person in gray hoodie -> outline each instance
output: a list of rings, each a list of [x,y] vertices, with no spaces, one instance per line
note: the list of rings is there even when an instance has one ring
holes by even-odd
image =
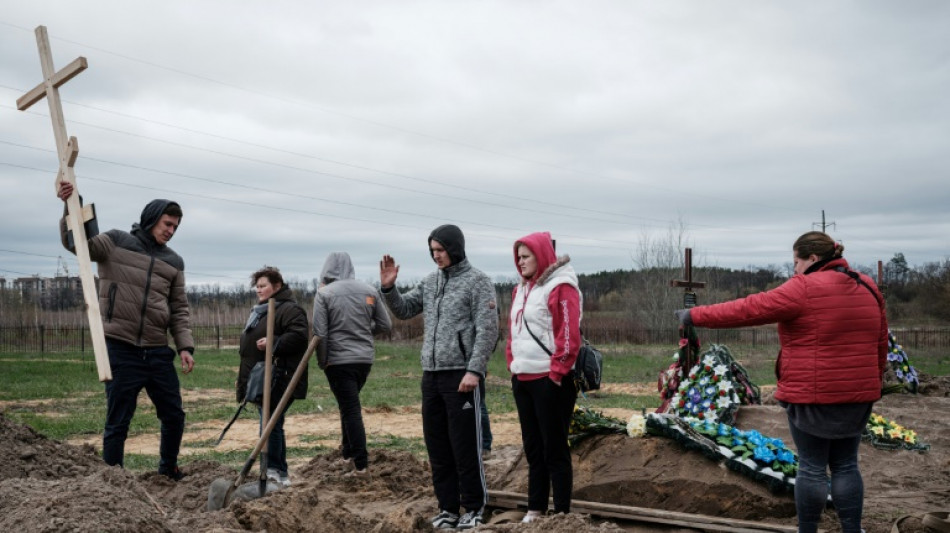
[[[326,259],[319,279],[320,285],[315,296],[312,316],[314,335],[322,338],[317,348],[318,364],[325,372],[331,389],[339,405],[342,437],[341,452],[344,460],[351,461],[357,474],[366,474],[368,465],[366,438],[359,395],[369,375],[375,354],[374,335],[391,330],[391,319],[378,297],[376,289],[365,282],[356,280],[350,256],[344,252],[333,252]]]
[[[472,267],[465,255],[464,235],[454,224],[436,227],[427,239],[430,255],[438,267],[437,271],[427,275],[419,285],[404,294],[394,289],[399,268],[392,256],[384,255],[380,265],[381,294],[396,318],[407,319],[422,313],[424,318],[424,337],[421,356],[423,374],[421,383],[423,431],[430,462],[435,493],[441,511],[430,521],[436,529],[470,529],[482,524],[482,512],[488,498],[481,453],[481,428],[480,405],[483,399],[485,377],[488,361],[497,340],[498,326],[497,302],[493,284],[485,274]],[[459,515],[462,506],[467,513]]]

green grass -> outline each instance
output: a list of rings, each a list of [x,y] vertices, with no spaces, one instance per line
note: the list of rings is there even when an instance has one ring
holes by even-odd
[[[101,434],[105,413],[104,386],[99,381],[90,353],[30,354],[0,353],[0,409],[7,418],[30,426],[50,438],[63,439]],[[599,345],[604,355],[604,382],[610,384],[640,384],[638,393],[595,391],[578,401],[595,409],[615,407],[634,409],[657,407],[660,402],[655,387],[658,374],[672,363],[675,346],[661,345]],[[210,420],[219,422],[230,417],[237,406],[233,393],[238,364],[237,350],[199,351],[192,374],[180,376],[188,425]],[[419,405],[421,372],[418,345],[378,343],[377,360],[360,396],[365,409],[384,409]],[[490,361],[486,401],[491,413],[509,413],[515,411],[504,355],[501,348]],[[740,346],[729,346],[733,355],[749,372],[754,383],[761,386],[775,384],[773,369],[777,347]],[[296,414],[338,411],[323,372],[314,367],[310,368],[308,398],[294,402],[292,412]],[[912,363],[922,372],[935,375],[950,375],[950,354],[938,349],[909,352]],[[150,402],[141,402],[130,429],[130,435],[158,432],[159,424]],[[422,440],[383,435],[370,441],[370,447],[407,449],[416,454],[425,449]],[[213,451],[190,456],[190,460],[206,458],[229,464],[243,464],[247,451],[222,453]],[[158,458],[150,456],[128,455],[125,466],[133,470],[154,468]],[[290,457],[299,457],[327,452],[327,448],[316,444],[287,450]],[[338,439],[338,435],[302,435],[304,443]],[[256,411],[252,406],[244,416],[256,418]]]

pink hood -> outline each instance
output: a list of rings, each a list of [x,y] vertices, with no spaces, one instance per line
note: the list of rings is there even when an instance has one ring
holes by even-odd
[[[520,273],[518,266],[518,247],[523,244],[528,247],[535,256],[537,261],[537,268],[533,277],[529,281],[536,282],[540,276],[548,270],[551,266],[557,262],[556,253],[549,232],[536,232],[523,237],[515,242],[513,247],[516,270]]]

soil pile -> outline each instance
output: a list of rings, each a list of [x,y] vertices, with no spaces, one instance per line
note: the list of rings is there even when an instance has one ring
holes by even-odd
[[[92,446],[74,446],[49,439],[0,415],[0,529],[10,531],[208,532],[267,531],[272,533],[305,531],[394,533],[431,530],[427,519],[436,513],[428,465],[406,451],[372,450],[370,476],[345,475],[353,468],[335,453],[318,456],[291,472],[294,485],[264,497],[212,512],[205,511],[209,486],[217,478],[233,479],[237,472],[212,461],[195,461],[182,465],[187,477],[177,483],[155,473],[137,474],[103,464]],[[766,487],[661,437],[631,438],[615,435],[589,438],[575,449],[575,499],[795,525],[792,495],[771,493]],[[881,450],[862,444],[861,465],[865,483],[865,527],[868,533],[886,533],[900,514],[948,509],[950,499],[950,379],[922,376],[921,395],[891,394],[876,405],[874,411],[920,433],[921,440],[932,446],[928,453]],[[598,531],[645,531],[644,527],[576,515],[547,516],[530,525],[504,524],[483,526],[484,531],[546,531],[578,533]],[[516,445],[497,448],[485,466],[490,489],[526,492],[527,466]],[[738,426],[790,441],[783,410],[776,405],[746,406],[739,410]],[[839,531],[832,510],[827,511],[822,526],[829,531]],[[904,532],[924,531],[917,521],[908,521],[901,527]]]

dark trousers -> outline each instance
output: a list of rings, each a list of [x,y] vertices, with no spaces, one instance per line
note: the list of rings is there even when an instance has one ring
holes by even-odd
[[[105,384],[107,410],[103,441],[103,459],[106,464],[124,466],[124,446],[131,421],[136,409],[137,398],[143,387],[154,405],[161,424],[159,471],[166,472],[176,467],[185,421],[178,376],[174,365],[175,353],[170,347],[143,348],[112,339],[107,339],[107,347],[113,379]]]
[[[343,457],[353,459],[355,468],[361,470],[368,467],[368,455],[365,430],[361,409],[361,404],[359,395],[366,381],[371,369],[371,364],[353,364],[331,365],[325,369],[330,388],[335,397],[339,407],[341,422],[342,445],[341,450]]]
[[[457,514],[462,506],[468,511],[481,510],[487,502],[487,489],[481,455],[481,414],[480,407],[483,384],[467,394],[458,392],[459,385],[466,372],[465,370],[424,372],[421,382],[423,431],[431,467],[434,490],[440,509]]]
[[[863,480],[858,467],[858,450],[862,436],[834,439],[826,439],[802,431],[790,422],[790,431],[799,456],[799,469],[795,482],[795,499],[800,533],[808,533],[817,531],[822,512],[825,507],[829,490],[828,473],[830,469],[830,491],[843,533],[861,533],[861,521],[863,510]]]
[[[483,451],[490,451],[492,447],[493,437],[491,430],[488,410],[484,395],[485,391],[483,386],[481,389],[482,395],[482,400],[480,403],[480,416],[482,433],[481,446]]]
[[[562,380],[562,386],[555,385],[548,377],[527,381],[519,381],[516,376],[512,376],[512,388],[521,427],[523,446],[529,466],[528,491],[528,510],[545,512],[548,507],[548,497],[553,488],[554,511],[568,513],[570,509],[573,480],[571,453],[568,444],[568,433],[577,393],[571,373]]]
[[[286,459],[286,442],[284,428],[285,414],[295,400],[291,397],[286,405],[268,438],[267,453],[267,469],[275,469],[281,474],[286,476],[288,473],[288,467]],[[259,421],[259,434],[263,433],[263,410],[261,405],[258,405]],[[282,393],[275,398],[272,398],[272,402],[270,406],[272,418]]]

